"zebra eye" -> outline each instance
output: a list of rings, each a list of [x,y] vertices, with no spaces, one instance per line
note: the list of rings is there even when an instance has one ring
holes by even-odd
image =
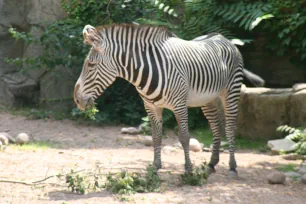
[[[87,62],[89,63],[87,64],[89,68],[91,68],[95,66],[97,64],[92,62],[91,62]]]

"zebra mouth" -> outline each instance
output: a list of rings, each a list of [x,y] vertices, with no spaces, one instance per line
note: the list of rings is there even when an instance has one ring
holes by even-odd
[[[86,97],[80,100],[78,100],[76,101],[78,108],[82,111],[83,111],[87,108],[92,107],[94,105],[95,105],[94,99],[91,97]]]

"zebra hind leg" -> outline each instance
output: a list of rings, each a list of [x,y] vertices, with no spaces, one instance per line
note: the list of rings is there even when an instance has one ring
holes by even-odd
[[[235,158],[235,148],[234,143],[236,131],[236,122],[238,111],[238,106],[240,94],[240,86],[235,86],[236,88],[228,92],[223,99],[223,103],[225,116],[225,133],[228,141],[230,158],[229,165],[230,169],[229,170],[229,177],[230,177],[234,178],[238,176],[238,174],[236,170],[237,166]]]
[[[148,104],[145,103],[145,108],[150,119],[152,130],[152,134],[154,153],[154,159],[153,164],[156,169],[157,170],[161,168],[162,168],[161,157],[161,152],[162,132],[162,115],[163,109],[161,108],[155,107],[154,105]]]
[[[220,145],[221,139],[221,135],[223,132],[221,128],[223,127],[222,124],[221,116],[218,110],[217,103],[219,99],[219,98],[214,101],[213,101],[206,105],[201,108],[203,113],[209,122],[213,135],[213,145],[211,159],[208,165],[209,167],[209,174],[214,173],[215,173],[215,166],[218,164],[219,160]]]
[[[180,107],[173,110],[175,116],[178,124],[179,130],[179,140],[181,143],[184,151],[185,157],[185,171],[186,173],[190,173],[192,169],[192,166],[190,158],[189,149],[189,143],[190,137],[188,129],[188,110],[186,106],[182,107]]]

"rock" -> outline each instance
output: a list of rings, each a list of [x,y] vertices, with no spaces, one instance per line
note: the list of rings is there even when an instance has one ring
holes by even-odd
[[[281,89],[259,88],[249,88],[242,86],[237,123],[237,135],[239,135],[253,139],[262,138],[267,139],[282,135],[280,133],[275,131],[278,126],[287,124],[293,127],[300,127],[305,125],[306,117],[306,83],[302,84],[296,84],[291,88]]]
[[[130,134],[135,135],[136,134],[140,134],[140,133],[139,129],[138,129],[134,127],[130,127],[126,128],[122,128],[121,131],[122,134]]]
[[[302,163],[304,164],[301,164],[297,172],[302,175],[306,174],[306,163]]]
[[[152,136],[143,136],[143,141],[146,147],[147,146],[152,146],[153,144]]]
[[[173,145],[173,146],[177,148],[182,149],[182,144],[179,142],[178,142]]]
[[[76,82],[77,80],[78,74],[76,69],[67,68],[67,67],[58,66],[53,70],[44,74],[40,79],[39,84],[40,90],[39,95],[41,103],[40,105],[46,108],[61,111],[62,109],[66,109],[74,106],[73,100],[67,100],[67,96],[71,96]],[[50,99],[57,99],[55,100],[48,100]]]
[[[304,184],[306,184],[306,174],[304,174],[301,179],[301,182]]]
[[[162,150],[162,152],[166,154],[170,154],[177,151],[179,149],[177,147],[169,146],[164,146]]]
[[[25,144],[29,142],[29,138],[28,134],[24,133],[20,133],[19,135],[18,133],[16,140],[16,144]]]
[[[202,143],[200,143],[201,147],[202,151],[205,146],[203,143]]]
[[[269,183],[272,184],[284,184],[285,180],[286,180],[286,176],[283,173],[279,172],[272,172],[274,173],[270,173],[267,178]]]
[[[293,92],[290,99],[290,110],[289,114],[290,120],[290,124],[288,125],[295,127],[305,126],[306,116],[306,103],[305,105],[306,97],[306,89],[301,87],[305,87],[306,85],[306,84],[300,84],[296,86],[293,87],[297,90]]]
[[[303,155],[298,154],[294,153],[290,153],[292,154],[288,154],[282,155],[282,158],[286,160],[300,160],[305,159],[305,156]]]
[[[295,145],[296,143],[290,140],[286,139],[279,139],[275,140],[269,140],[267,144],[269,148],[273,151],[274,151],[281,152],[279,151],[289,152],[293,151],[297,149],[296,145]]]
[[[283,174],[287,177],[294,178],[298,178],[302,176],[298,173],[296,172],[295,172],[286,172]]]
[[[205,152],[211,152],[211,149],[210,148],[204,147],[203,150]]]
[[[8,133],[4,132],[0,133],[0,140],[3,145],[8,145],[9,144]]]
[[[40,50],[36,45],[26,45],[22,40],[16,41],[7,30],[11,27],[17,28],[17,31],[34,33],[32,31],[36,28],[43,31],[45,26],[51,23],[66,16],[66,14],[59,1],[53,0],[40,1],[34,0],[4,0],[0,2],[0,51],[0,104],[7,106],[22,105],[26,103],[29,104],[37,104],[39,101],[39,77],[31,78],[36,75],[35,73],[42,73],[41,69],[32,69],[25,73],[20,72],[20,67],[5,62],[4,58],[12,58],[28,56],[33,56],[32,53],[36,53],[40,54],[45,49],[41,46]],[[71,94],[71,89],[69,93],[69,97]],[[68,95],[64,96],[67,98]]]
[[[197,139],[193,138],[191,138],[189,144],[190,146],[190,150],[194,152],[198,152],[203,150],[202,149],[201,145]]]

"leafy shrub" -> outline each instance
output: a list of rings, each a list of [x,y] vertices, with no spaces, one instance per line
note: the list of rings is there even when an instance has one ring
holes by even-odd
[[[208,174],[208,167],[206,163],[204,163],[192,170],[192,172],[188,173],[183,173],[185,174],[181,175],[181,180],[183,184],[194,186],[200,186],[206,183],[209,175]]]
[[[266,32],[268,38],[267,42],[267,46],[270,50],[275,51],[278,55],[283,56],[289,56],[294,63],[304,65],[306,60],[306,29],[305,31],[306,23],[306,0],[299,0],[295,1],[289,0],[268,0],[268,3],[272,4],[272,9],[271,13],[275,16],[271,21],[266,22],[262,30]]]
[[[285,125],[277,128],[277,131],[283,132],[288,134],[288,133],[290,134],[286,136],[286,138],[291,140],[295,142],[296,142],[296,146],[297,148],[296,153],[302,155],[306,155],[306,129],[300,129],[291,127],[287,125]]]
[[[132,194],[137,192],[141,193],[146,192],[159,192],[160,188],[160,179],[156,173],[155,169],[151,166],[150,166],[146,168],[146,173],[143,177],[138,173],[129,173],[125,171],[123,171],[114,175],[113,174],[109,174],[106,181],[105,185],[106,189],[110,189],[113,193],[124,194]]]

